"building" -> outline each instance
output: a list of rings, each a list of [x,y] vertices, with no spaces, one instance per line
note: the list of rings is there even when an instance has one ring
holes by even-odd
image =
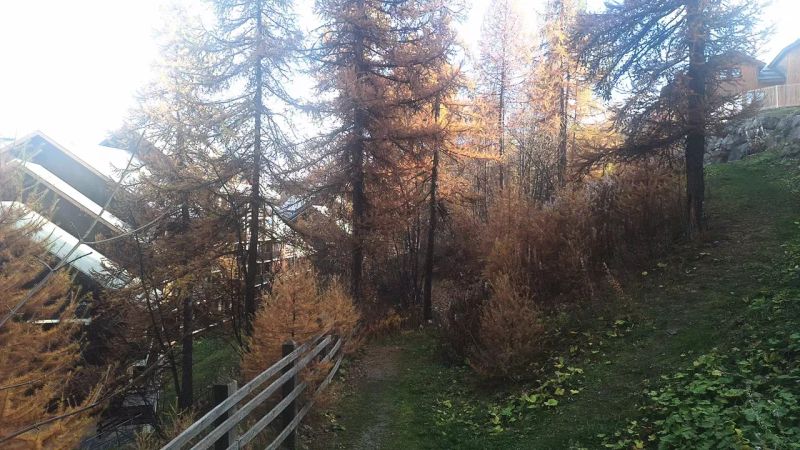
[[[759,87],[762,88],[779,85],[793,85],[800,84],[800,39],[794,42],[783,49],[780,52],[768,65],[763,68],[759,74]]]
[[[130,226],[118,217],[119,211],[114,195],[123,170],[133,157],[128,151],[102,146],[66,146],[41,132],[36,131],[20,139],[6,142],[0,149],[0,162],[10,168],[12,176],[4,187],[0,214],[14,207],[23,213],[19,222],[20,226],[36,222],[42,226],[32,238],[44,244],[53,257],[59,260],[66,259],[75,272],[78,283],[91,290],[123,286],[126,276],[106,257],[90,243],[130,231]]]
[[[721,67],[719,75],[721,90],[726,94],[738,94],[755,90],[761,87],[759,79],[760,74],[767,64],[746,54],[738,53],[731,53],[719,58]]]
[[[775,58],[768,64],[746,55],[738,54],[726,55],[724,67],[720,73],[721,87],[724,92],[730,94],[748,93],[749,97],[760,102],[763,108],[774,108],[790,106],[800,106],[800,38],[781,50]]]

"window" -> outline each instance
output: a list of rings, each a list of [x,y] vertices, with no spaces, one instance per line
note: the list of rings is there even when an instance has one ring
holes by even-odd
[[[720,73],[720,79],[724,80],[737,79],[742,78],[742,73],[740,68],[730,68],[728,69],[723,69]]]

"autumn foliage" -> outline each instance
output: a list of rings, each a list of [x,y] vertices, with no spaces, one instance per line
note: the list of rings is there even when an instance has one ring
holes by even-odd
[[[480,344],[474,348],[469,358],[470,364],[478,373],[487,376],[506,376],[514,374],[525,368],[531,358],[542,350],[541,339],[545,330],[539,310],[532,298],[512,282],[511,278],[506,274],[497,274],[491,283],[492,295],[483,305],[481,309],[478,335]]]
[[[291,339],[300,345],[320,334],[329,333],[341,336],[350,336],[359,318],[359,314],[355,307],[351,298],[338,280],[332,280],[323,286],[314,270],[306,263],[295,263],[277,276],[271,293],[263,298],[263,305],[256,315],[253,334],[249,343],[249,351],[245,354],[242,364],[242,370],[245,379],[249,380],[282,358],[282,345]]]
[[[615,288],[608,285],[608,267],[640,262],[660,253],[681,234],[683,216],[682,195],[678,179],[669,169],[646,165],[637,166],[631,165],[599,177],[593,177],[562,190],[549,202],[537,203],[508,190],[490,206],[487,221],[481,226],[466,218],[475,235],[463,241],[473,244],[473,248],[453,253],[469,258],[456,265],[489,285],[490,292],[457,299],[450,306],[445,327],[458,352],[469,358],[471,366],[484,376],[511,376],[523,369],[542,347],[546,310],[561,307],[580,307],[603,297],[603,293]]]
[[[6,207],[0,211],[0,308],[3,317],[30,294],[23,307],[0,328],[0,440],[44,420],[70,414],[95,401],[94,393],[79,400],[66,389],[78,372],[81,359],[81,349],[76,337],[79,331],[76,325],[65,321],[74,317],[77,297],[72,290],[68,273],[61,271],[42,281],[47,269],[42,262],[49,260],[45,250],[31,241],[29,237],[35,230],[35,226],[16,226],[21,212]],[[17,436],[0,444],[3,449],[75,448],[93,421],[85,414],[74,414]],[[35,320],[65,320],[57,325],[36,325]],[[37,283],[42,283],[41,290],[30,289]]]

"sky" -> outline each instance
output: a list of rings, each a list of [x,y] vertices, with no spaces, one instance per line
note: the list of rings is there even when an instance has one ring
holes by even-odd
[[[130,108],[136,105],[135,94],[150,78],[152,65],[158,54],[156,30],[163,25],[165,0],[0,0],[0,137],[16,138],[37,129],[71,142],[99,143],[110,131],[120,126]],[[782,48],[800,37],[797,20],[800,15],[800,0],[773,0],[764,13],[765,23],[774,25],[776,31],[759,57],[767,62]],[[463,40],[471,50],[476,51],[483,15],[491,0],[467,0],[471,7],[468,17],[458,29]],[[543,0],[517,0],[520,10],[525,12],[523,19],[534,28],[537,21],[536,11],[541,8]],[[601,0],[590,0],[590,7],[595,7]],[[308,10],[307,2],[300,9]]]

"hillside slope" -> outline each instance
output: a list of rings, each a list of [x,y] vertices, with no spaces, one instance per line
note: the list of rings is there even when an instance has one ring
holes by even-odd
[[[791,334],[800,327],[798,275],[800,260],[800,185],[796,160],[785,160],[773,151],[735,163],[713,166],[708,171],[710,230],[706,240],[677,248],[669,257],[641,269],[641,276],[622,282],[628,302],[597,310],[600,317],[564,333],[563,351],[553,356],[536,376],[538,381],[500,388],[479,384],[465,368],[444,363],[436,338],[429,332],[410,332],[369,346],[346,395],[329,417],[335,417],[337,431],[316,437],[314,448],[440,449],[444,448],[477,449],[637,448],[655,446],[678,448],[689,442],[735,442],[740,448],[767,444],[771,447],[796,447],[800,429],[792,430],[790,423],[800,423],[800,376],[792,344],[800,355],[800,334]],[[751,358],[759,369],[736,366],[740,358]],[[770,408],[780,403],[779,416]],[[724,422],[716,423],[710,418],[720,416]],[[756,406],[764,409],[753,419]]]

